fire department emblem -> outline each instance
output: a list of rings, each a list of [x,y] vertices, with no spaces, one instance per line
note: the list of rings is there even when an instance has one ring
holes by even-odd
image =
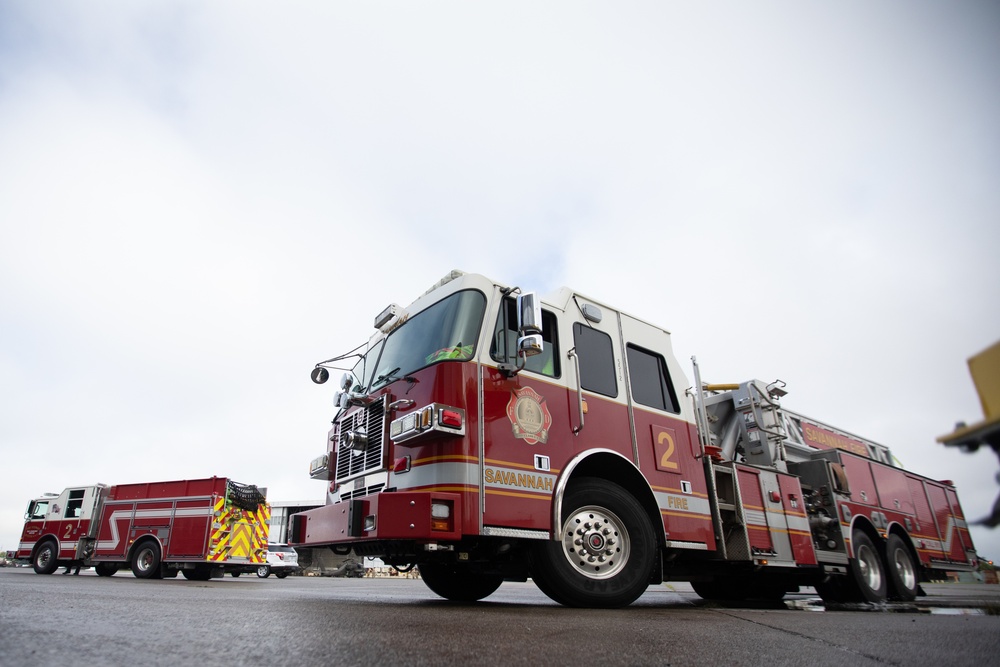
[[[511,422],[513,434],[515,438],[523,439],[527,444],[533,445],[540,442],[544,444],[547,440],[552,423],[552,417],[545,403],[545,399],[530,387],[525,387],[518,389],[514,389],[506,410],[508,418]]]

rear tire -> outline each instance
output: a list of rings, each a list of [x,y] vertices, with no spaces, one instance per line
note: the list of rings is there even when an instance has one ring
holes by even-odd
[[[275,576],[280,579],[286,578],[289,574],[288,572],[279,572],[281,573],[276,573]]]
[[[185,578],[192,581],[207,581],[211,579],[211,570],[206,567],[194,567],[196,568],[182,570],[182,573]]]
[[[709,600],[740,602],[751,600],[770,602],[778,602],[783,599],[787,591],[787,586],[772,583],[753,581],[747,581],[728,577],[706,582],[691,582],[692,587],[697,594],[704,599]]]
[[[859,599],[863,602],[878,603],[886,601],[887,584],[882,560],[872,540],[863,531],[857,530],[853,533],[852,541],[854,550],[854,557],[850,563],[850,568]]]
[[[151,540],[147,540],[139,545],[134,554],[131,565],[132,572],[136,578],[147,579],[161,578],[161,560],[160,549],[157,543]]]
[[[105,577],[113,576],[119,569],[117,564],[104,562],[95,564],[95,571],[98,576]]]
[[[709,581],[691,582],[691,586],[697,595],[706,600],[733,601],[741,601],[745,599],[742,591],[738,591],[718,580]]]
[[[474,602],[487,597],[497,590],[504,579],[499,575],[485,574],[473,571],[467,566],[437,563],[423,563],[418,566],[421,577],[430,590],[446,599],[459,602]]]
[[[831,577],[828,581],[815,583],[814,587],[819,595],[825,603],[843,603],[852,601],[853,597],[851,590],[850,582],[843,576]]]
[[[52,574],[58,567],[58,549],[55,543],[51,540],[47,540],[38,547],[32,559],[34,571],[38,574]]]
[[[888,574],[889,593],[892,600],[911,601],[916,598],[918,589],[917,572],[911,553],[903,539],[893,533],[888,539],[886,545],[886,567]]]
[[[627,491],[619,485],[601,479],[585,478],[571,485],[563,502],[563,540],[539,542],[534,546],[531,556],[531,575],[538,587],[555,602],[575,607],[613,608],[626,606],[636,600],[648,587],[656,560],[657,543],[651,523],[640,503]]]

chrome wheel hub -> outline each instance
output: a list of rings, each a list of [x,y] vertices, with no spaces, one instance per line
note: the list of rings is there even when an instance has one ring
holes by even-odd
[[[911,561],[907,553],[902,549],[896,549],[892,556],[892,564],[902,583],[908,591],[916,588],[916,574]]]
[[[604,579],[612,577],[623,569],[629,557],[630,545],[628,535],[621,520],[613,513],[601,507],[588,506],[579,509],[569,517],[564,525],[563,551],[569,563],[580,573],[589,578],[596,579]]]
[[[862,577],[870,589],[877,590],[881,587],[882,581],[882,571],[878,555],[866,545],[860,548],[857,557]]]

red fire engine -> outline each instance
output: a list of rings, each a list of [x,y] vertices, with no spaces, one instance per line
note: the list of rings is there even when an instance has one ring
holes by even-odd
[[[954,487],[899,469],[884,446],[782,408],[783,383],[703,384],[695,361],[693,389],[672,353],[669,332],[566,288],[544,300],[477,275],[453,272],[407,308],[391,305],[375,319],[376,334],[350,353],[317,364],[311,377],[322,384],[333,367],[344,371],[325,454],[312,462],[311,477],[329,482],[327,505],[292,516],[291,542],[300,547],[321,547],[378,558],[401,569],[416,565],[429,589],[450,600],[482,600],[507,580],[532,580],[552,599],[570,606],[616,607],[632,603],[651,583],[686,579],[705,598],[778,598],[802,585],[813,585],[827,601],[914,599],[921,580],[935,570],[969,570],[975,567],[974,550]]]
[[[17,554],[18,559],[30,561],[38,574],[50,574],[61,566],[94,566],[98,576],[110,576],[127,565],[138,578],[174,577],[180,571],[187,579],[206,580],[229,572],[235,574],[253,571],[266,562],[269,510],[264,493],[255,486],[241,484],[225,478],[204,479],[128,484],[109,486],[102,484],[68,488],[59,494],[48,494],[30,501]]]

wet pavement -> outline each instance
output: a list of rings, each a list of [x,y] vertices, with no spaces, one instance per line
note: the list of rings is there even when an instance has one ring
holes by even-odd
[[[25,568],[0,568],[0,664],[30,667],[58,664],[173,666],[182,664],[297,665],[494,665],[577,665],[583,662],[610,665],[685,665],[850,666],[996,664],[1000,649],[1000,616],[988,613],[1000,604],[1000,587],[965,584],[924,585],[926,594],[914,602],[814,612],[817,599],[808,589],[772,606],[725,606],[701,600],[686,583],[653,586],[631,607],[615,610],[568,609],[551,602],[531,583],[506,583],[484,602],[457,605],[436,597],[417,579],[229,578],[200,582],[181,580],[137,580],[127,573],[104,579],[87,570],[79,576],[40,576]]]

